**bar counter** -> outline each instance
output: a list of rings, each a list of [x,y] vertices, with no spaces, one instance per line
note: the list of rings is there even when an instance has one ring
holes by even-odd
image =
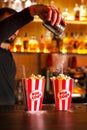
[[[30,113],[25,111],[23,106],[14,106],[14,109],[10,110],[9,107],[7,110],[7,108],[1,111],[0,112],[0,130],[87,130],[87,104],[83,104],[85,103],[81,104],[72,104],[71,109],[70,111],[57,111],[54,104],[44,104],[43,107],[42,111],[37,112],[33,113]]]

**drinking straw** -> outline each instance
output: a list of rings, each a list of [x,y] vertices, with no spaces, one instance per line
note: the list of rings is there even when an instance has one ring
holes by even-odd
[[[24,78],[26,78],[26,74],[25,65],[22,65],[23,75]]]

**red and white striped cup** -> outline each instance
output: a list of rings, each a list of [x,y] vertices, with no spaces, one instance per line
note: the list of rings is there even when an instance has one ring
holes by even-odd
[[[41,78],[37,79],[33,78],[23,78],[22,80],[24,93],[25,105],[25,109],[26,107],[27,111],[37,111],[42,110],[42,106],[44,93],[45,82],[45,78]]]
[[[71,109],[71,105],[72,93],[73,81],[74,80],[70,78],[68,79],[60,79],[56,78],[52,80],[53,87],[55,100],[56,109],[59,110],[70,110]]]

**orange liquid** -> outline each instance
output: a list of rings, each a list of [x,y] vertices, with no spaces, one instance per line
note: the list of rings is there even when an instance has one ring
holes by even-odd
[[[21,51],[21,45],[16,45],[16,51]]]

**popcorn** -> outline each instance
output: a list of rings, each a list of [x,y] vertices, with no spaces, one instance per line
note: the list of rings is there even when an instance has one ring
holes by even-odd
[[[71,77],[64,74],[59,74],[56,78],[55,76],[51,77],[51,80],[58,79],[62,79],[60,80],[67,79],[71,79]]]
[[[44,79],[45,77],[41,75],[38,74],[37,76],[33,74],[28,78],[35,79]]]

